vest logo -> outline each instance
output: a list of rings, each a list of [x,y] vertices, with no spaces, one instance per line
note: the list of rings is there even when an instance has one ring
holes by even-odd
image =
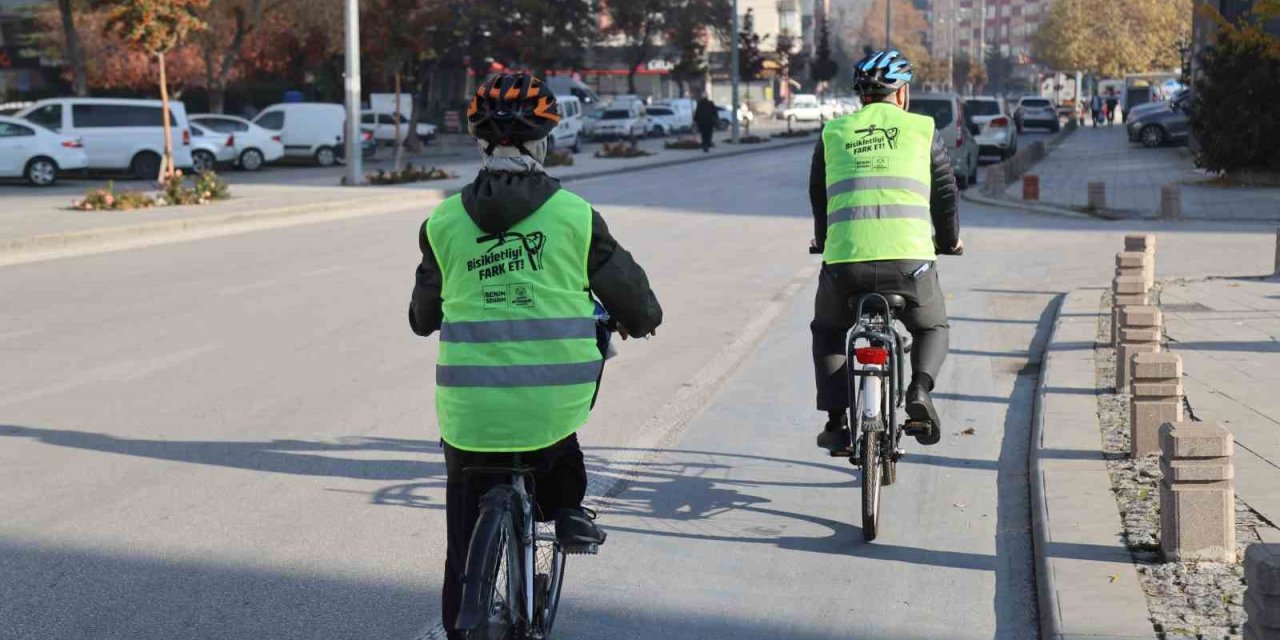
[[[510,286],[511,302],[511,306],[517,308],[531,308],[535,306],[535,302],[532,287],[525,283],[518,283]]]
[[[532,286],[526,282],[504,285],[491,285],[482,287],[483,305],[485,309],[532,308],[536,307],[536,302]]]
[[[872,123],[869,127],[855,130],[854,134],[863,134],[859,139],[845,143],[845,149],[856,154],[860,154],[886,150],[893,150],[897,148],[897,139],[899,132],[899,128],[895,127],[887,129]]]
[[[492,243],[481,256],[467,260],[467,269],[469,273],[478,271],[480,280],[484,280],[527,269],[537,271],[542,268],[542,257],[547,237],[541,232],[534,232],[527,234],[509,231],[503,233],[480,236],[476,240],[477,244]]]

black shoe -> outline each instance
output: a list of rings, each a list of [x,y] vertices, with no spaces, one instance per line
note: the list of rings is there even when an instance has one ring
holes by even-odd
[[[819,448],[827,449],[833,455],[849,455],[851,447],[851,433],[843,418],[836,420],[829,420],[822,431],[817,437],[816,441]]]
[[[593,522],[598,515],[592,510],[581,507],[575,508],[563,508],[557,511],[555,522],[557,539],[567,554],[594,554],[598,552],[598,547],[604,543],[607,536],[605,532]]]
[[[911,384],[908,389],[905,409],[909,418],[904,432],[915,437],[918,443],[925,445],[932,445],[938,443],[941,438],[941,424],[928,392],[920,384]]]

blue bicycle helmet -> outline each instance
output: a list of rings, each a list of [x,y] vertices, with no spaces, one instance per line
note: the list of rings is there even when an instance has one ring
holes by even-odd
[[[894,92],[913,80],[913,69],[910,61],[897,50],[871,52],[854,66],[854,91],[860,95],[884,96]]]

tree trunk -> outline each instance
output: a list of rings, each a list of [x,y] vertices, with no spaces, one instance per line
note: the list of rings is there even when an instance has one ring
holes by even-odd
[[[637,72],[636,65],[632,65],[628,70],[627,80],[628,84],[628,90],[630,94],[636,95],[637,93],[635,78]]]
[[[210,84],[207,90],[210,113],[222,114],[225,113],[225,100],[226,90],[225,85],[220,83]]]
[[[395,124],[394,142],[395,146],[394,163],[394,171],[397,172],[401,171],[403,159],[404,140],[401,137],[401,122],[402,116],[401,93],[401,75],[398,69],[394,77],[395,105],[395,112],[394,116]]]
[[[162,182],[174,173],[173,144],[170,117],[165,58],[165,53],[158,53],[159,71],[159,82],[162,104],[162,116],[165,144],[165,153],[160,174],[158,178]]]
[[[86,65],[84,55],[74,23],[74,16],[70,0],[58,0],[59,7],[68,57],[73,71],[73,90],[76,95],[82,97],[88,96]]]

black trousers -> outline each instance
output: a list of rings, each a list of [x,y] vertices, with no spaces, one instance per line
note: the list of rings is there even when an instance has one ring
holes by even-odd
[[[907,300],[907,308],[897,316],[914,338],[914,346],[911,356],[912,372],[924,372],[936,379],[946,357],[949,346],[949,330],[944,297],[940,287],[935,262],[918,280],[911,275],[927,262],[917,260],[892,260],[886,261],[824,265],[820,273],[811,328],[817,392],[817,409],[828,412],[840,411],[848,409],[846,346],[847,333],[856,321],[854,309],[849,306],[851,296],[872,292],[898,294]]]
[[[714,126],[699,126],[699,130],[701,137],[702,149],[709,149],[713,144]]]
[[[470,539],[479,515],[479,503],[484,494],[496,485],[507,482],[510,478],[485,474],[464,474],[463,469],[472,466],[511,466],[514,460],[514,454],[473,452],[460,450],[445,444],[444,449],[447,472],[446,499],[447,539],[447,554],[442,597],[442,615],[444,628],[451,631],[460,611],[463,579]],[[535,517],[541,521],[553,519],[558,509],[581,506],[587,487],[587,475],[583,456],[577,437],[573,434],[548,448],[519,454],[521,464],[536,469],[528,485],[535,498]]]

